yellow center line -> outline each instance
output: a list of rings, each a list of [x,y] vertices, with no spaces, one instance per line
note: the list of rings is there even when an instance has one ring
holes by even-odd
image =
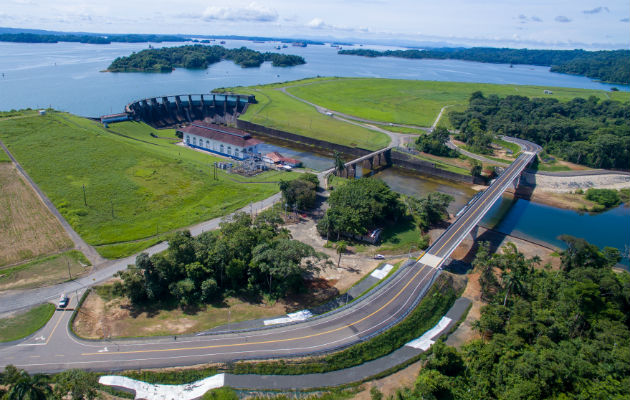
[[[402,289],[385,304],[375,311],[368,315],[352,323],[333,329],[327,331],[300,337],[264,341],[244,343],[239,343],[203,346],[195,347],[146,350],[137,350],[112,353],[113,354],[129,354],[153,352],[161,352],[187,350],[194,350],[224,347],[244,346],[275,343],[292,341],[311,338],[339,331],[361,322],[375,315],[389,305],[401,295],[405,290],[423,270],[426,265],[423,265],[405,285]],[[106,355],[106,353],[100,353],[84,353],[81,355]]]
[[[53,329],[49,335],[45,343],[46,345],[49,342],[64,316],[64,311],[63,311],[59,313],[60,315],[59,319],[58,320]],[[70,302],[70,298],[68,302],[69,304]]]
[[[422,266],[397,294],[391,298],[388,302],[375,311],[364,317],[354,322],[337,328],[322,332],[299,337],[255,342],[241,343],[224,344],[190,347],[146,350],[138,350],[109,353],[82,353],[83,356],[118,354],[133,354],[142,353],[167,352],[193,350],[200,350],[213,348],[230,347],[236,347],[276,343],[286,342],[300,340],[320,336],[339,331],[362,322],[378,313],[388,306],[399,297],[427,266],[426,264],[422,264]],[[462,228],[475,213],[472,213],[448,239],[444,243],[437,252],[439,252]],[[496,190],[503,185],[500,184],[495,187],[490,196],[485,199],[481,204],[485,204],[492,196]]]

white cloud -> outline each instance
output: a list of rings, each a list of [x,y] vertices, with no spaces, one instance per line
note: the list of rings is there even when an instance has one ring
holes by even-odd
[[[324,21],[320,18],[314,18],[306,25],[309,27],[315,29],[321,29],[329,27],[328,25],[324,23]]]
[[[234,8],[211,6],[207,7],[203,13],[202,18],[207,21],[217,20],[230,21],[245,21],[268,22],[275,22],[278,18],[278,14],[275,10],[264,6],[254,2],[243,8]]]
[[[569,17],[564,16],[560,15],[562,16],[556,16],[555,19],[556,22],[566,23],[571,22],[571,19],[567,18]]]

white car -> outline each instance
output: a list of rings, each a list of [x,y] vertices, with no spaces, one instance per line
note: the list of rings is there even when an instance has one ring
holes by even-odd
[[[64,294],[61,295],[58,305],[58,308],[66,308],[69,302],[69,298]]]
[[[385,258],[385,256],[381,254],[376,254],[374,257],[374,259],[379,260],[384,260]]]

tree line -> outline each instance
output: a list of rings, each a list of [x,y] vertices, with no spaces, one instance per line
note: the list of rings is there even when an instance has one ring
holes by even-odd
[[[230,60],[244,68],[253,67],[259,67],[264,61],[271,61],[273,66],[282,67],[305,64],[305,60],[299,56],[267,52],[263,53],[243,47],[236,49],[227,49],[222,46],[215,45],[211,46],[196,44],[173,47],[167,47],[146,49],[128,56],[116,58],[110,65],[107,70],[111,72],[128,72],[132,71],[149,72],[171,72],[174,68],[205,69],[210,65],[225,59]]]
[[[70,42],[74,42],[92,44],[109,44],[113,42],[126,43],[138,43],[151,42],[155,43],[168,42],[178,42],[189,41],[190,39],[179,36],[173,35],[137,34],[111,35],[88,35],[66,34],[46,34],[24,33],[4,33],[0,35],[0,42],[37,43],[47,43]]]
[[[483,300],[487,302],[473,328],[482,336],[459,349],[437,342],[412,388],[400,389],[395,398],[400,400],[433,399],[597,399],[629,398],[630,393],[630,276],[626,273],[615,273],[611,268],[620,259],[617,249],[606,248],[601,250],[581,239],[564,236],[568,248],[561,252],[561,266],[559,270],[534,267],[541,261],[537,258],[527,259],[512,245],[505,247],[502,254],[490,255],[487,245],[481,247],[474,262],[475,272],[479,273]]]
[[[452,59],[490,63],[519,64],[550,66],[552,72],[558,72],[582,75],[607,82],[625,84],[630,84],[630,50],[596,51],[574,50],[545,50],[475,47],[471,48],[438,48],[422,50],[392,50],[380,51],[365,49],[339,50],[339,54],[364,56],[369,57],[394,57],[412,59]]]
[[[474,92],[470,97],[468,109],[462,112],[450,112],[449,117],[452,125],[460,131],[458,138],[477,150],[483,152],[489,148],[493,135],[506,135],[529,140],[540,145],[549,153],[575,163],[597,168],[629,169],[630,165],[630,104],[611,100],[600,100],[592,95],[589,99],[577,98],[564,102],[548,98],[531,98],[513,95],[501,98],[496,95],[484,96],[482,92]]]
[[[122,280],[115,285],[114,291],[129,297],[133,304],[148,302],[174,301],[179,306],[186,307],[200,304],[220,302],[226,295],[237,295],[255,299],[263,295],[276,299],[302,289],[306,275],[317,271],[316,262],[326,257],[308,245],[290,238],[288,231],[279,227],[281,219],[275,209],[262,212],[254,218],[244,213],[238,213],[229,221],[221,222],[219,230],[206,232],[193,238],[189,231],[178,232],[168,237],[168,248],[165,252],[151,255],[143,253],[138,256],[135,264],[117,274]]]

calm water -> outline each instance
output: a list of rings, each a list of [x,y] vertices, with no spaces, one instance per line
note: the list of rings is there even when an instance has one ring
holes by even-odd
[[[337,55],[337,49],[326,46],[291,47],[278,51],[303,56],[308,64],[286,68],[276,68],[267,63],[258,68],[244,69],[228,61],[215,64],[203,71],[179,69],[169,74],[137,73],[100,73],[117,57],[147,48],[147,44],[126,44],[94,45],[75,43],[39,44],[0,43],[0,110],[43,107],[51,107],[84,116],[98,116],[108,113],[122,111],[125,104],[140,98],[186,93],[205,93],[219,87],[260,84],[293,80],[316,76],[336,76],[369,77],[511,84],[524,84],[610,90],[611,85],[595,82],[587,78],[548,72],[550,68],[517,65],[512,68],[504,64],[488,64],[450,60],[410,60],[390,58],[370,58]],[[226,47],[247,47],[264,51],[275,51],[275,43],[254,43],[246,41],[227,41]],[[614,85],[623,90],[630,90],[627,86]]]
[[[563,233],[582,238],[602,248],[606,246],[616,247],[623,252],[630,246],[630,208],[622,206],[602,213],[595,214],[581,213],[505,196],[493,206],[482,221],[482,225],[491,227],[501,232],[548,243],[564,249],[564,243],[557,238]],[[449,208],[450,213],[455,213],[461,209],[476,192],[466,186],[440,180],[428,179],[396,169],[387,169],[374,176],[384,181],[395,191],[409,195],[422,196],[434,190],[452,195],[455,199]],[[622,261],[625,266],[630,265],[627,258]]]

